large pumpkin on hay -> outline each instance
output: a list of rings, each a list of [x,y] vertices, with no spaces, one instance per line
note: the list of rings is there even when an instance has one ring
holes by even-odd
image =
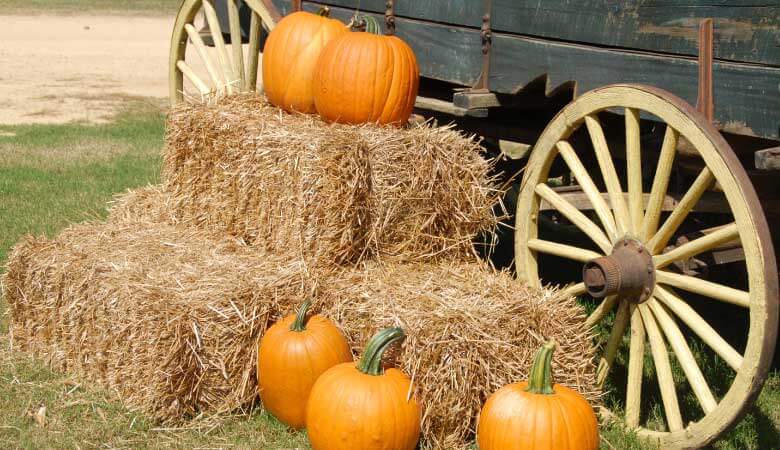
[[[317,61],[323,48],[334,38],[349,31],[344,24],[336,19],[327,18],[327,9],[323,9],[319,14],[300,11],[284,17],[269,35],[263,50],[262,75],[265,94],[271,103],[291,112],[315,113],[313,94],[313,77]]]
[[[508,385],[498,390],[486,402],[480,414],[477,435],[479,450],[598,450],[599,444],[598,423],[592,407],[579,393],[567,387],[557,384],[553,385],[551,379],[551,360],[555,345],[553,341],[544,345],[537,354],[530,372],[529,381]]]
[[[305,414],[311,388],[322,373],[335,365],[352,360],[352,356],[345,338],[334,324],[320,315],[315,315],[307,319],[307,312],[311,302],[304,302],[297,314],[286,317],[269,328],[261,340],[258,356],[258,380],[259,394],[266,410],[288,426],[300,429],[305,426]]]
[[[356,124],[363,123],[404,124],[412,113],[419,86],[419,68],[413,51],[404,41],[395,36],[384,36],[379,34],[379,27],[374,17],[366,16],[366,32],[349,32],[336,38],[322,51],[314,79],[314,98],[317,111],[325,121]]]
[[[413,450],[419,441],[421,413],[411,389],[411,381],[407,375],[395,368],[383,369],[382,356],[388,347],[406,336],[401,328],[389,328],[379,332],[370,340],[358,364],[348,363],[337,365],[325,372],[317,381],[312,389],[307,412],[308,437],[314,450]]]

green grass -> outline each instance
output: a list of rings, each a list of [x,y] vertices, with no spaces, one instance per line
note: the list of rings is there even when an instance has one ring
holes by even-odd
[[[4,0],[2,14],[82,14],[86,13],[95,14],[120,14],[143,15],[171,15],[177,12],[183,0]]]
[[[130,109],[120,114],[110,123],[102,125],[67,124],[61,125],[0,126],[0,265],[4,262],[9,248],[26,233],[53,235],[70,223],[105,217],[106,203],[116,193],[131,187],[158,182],[165,119],[159,105],[135,101]],[[292,432],[259,409],[247,415],[195,421],[186,428],[173,430],[161,428],[142,413],[126,409],[108,392],[95,385],[49,370],[43,361],[8,350],[7,317],[3,313],[0,328],[0,448],[84,448],[107,447],[156,448],[236,447],[241,448],[309,448],[304,433]],[[753,449],[780,448],[780,375],[773,373],[757,402],[745,419],[714,446],[719,449]],[[650,449],[633,435],[625,433],[618,424],[607,424],[601,429],[603,449]],[[730,370],[716,359],[701,364],[709,379],[728,378]],[[692,394],[683,387],[679,390],[684,415],[696,410]],[[643,397],[659,400],[649,371]],[[620,386],[612,385],[616,393],[606,396],[607,405],[615,406],[622,394]],[[32,418],[42,405],[46,407],[46,425],[42,427]],[[617,364],[625,364],[625,354],[619,354]],[[673,360],[676,378],[682,378]],[[0,299],[0,314],[6,309]],[[648,407],[651,416],[659,412]],[[698,356],[705,354],[693,347]]]

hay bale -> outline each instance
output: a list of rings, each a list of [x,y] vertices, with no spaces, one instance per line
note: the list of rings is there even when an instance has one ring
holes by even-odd
[[[327,263],[355,263],[370,257],[401,260],[422,260],[473,258],[472,240],[479,232],[493,229],[497,220],[491,210],[500,195],[490,174],[491,166],[481,155],[479,143],[450,128],[439,128],[426,124],[403,128],[326,124],[313,115],[286,115],[255,94],[229,97],[216,106],[182,104],[169,114],[163,170],[164,191],[168,192],[176,221],[227,232],[271,253],[295,248],[306,258]]]
[[[286,255],[264,255],[238,242],[189,229],[146,222],[73,225],[54,240],[29,237],[15,247],[9,257],[3,281],[4,294],[10,309],[12,345],[46,359],[54,369],[73,373],[113,389],[128,406],[144,410],[163,422],[179,422],[200,413],[232,411],[253,401],[256,393],[256,341],[270,323],[310,294],[314,284],[304,265]]]
[[[320,299],[324,313],[342,326],[357,354],[375,331],[388,326],[401,326],[409,333],[398,363],[414,380],[423,411],[422,431],[425,441],[434,448],[451,449],[466,447],[473,440],[478,414],[487,397],[503,385],[526,379],[535,353],[544,342],[554,338],[560,347],[554,356],[553,373],[556,382],[575,388],[593,402],[597,400],[599,391],[595,385],[594,350],[590,333],[584,327],[585,313],[573,300],[558,297],[554,291],[530,289],[506,273],[493,271],[481,264],[471,263],[441,264],[376,265],[344,272],[323,283]]]
[[[170,195],[163,191],[162,186],[158,185],[150,185],[128,190],[115,196],[109,203],[107,222],[134,222],[143,221],[173,225],[181,224],[174,211]]]
[[[477,414],[487,396],[504,384],[525,378],[535,350],[546,340],[553,338],[561,345],[555,356],[555,381],[577,388],[592,400],[595,396],[592,340],[583,328],[584,314],[572,300],[557,299],[552,291],[529,289],[506,273],[496,272],[479,263],[451,262],[404,264],[366,264],[356,268],[312,269],[290,254],[265,254],[235,239],[216,236],[192,228],[145,222],[122,221],[72,226],[55,239],[27,238],[12,250],[2,284],[10,308],[12,344],[47,360],[54,369],[70,372],[112,388],[128,406],[143,410],[165,423],[176,423],[197,415],[233,411],[255,402],[257,340],[271,322],[291,312],[303,299],[314,297],[318,308],[343,328],[357,355],[373,332],[388,325],[402,325],[410,335],[398,361],[413,378],[424,410],[423,435],[425,442],[435,448],[460,448],[472,439]]]

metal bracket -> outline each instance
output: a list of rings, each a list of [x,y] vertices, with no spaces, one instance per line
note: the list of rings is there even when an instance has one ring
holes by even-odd
[[[698,82],[698,90],[697,109],[712,123],[714,123],[714,106],[713,83],[713,19],[709,18],[701,21],[699,27]]]
[[[387,0],[385,6],[386,6],[385,17],[385,24],[386,28],[385,33],[387,35],[394,35],[396,30],[394,10],[394,0]]]
[[[483,8],[484,14],[482,17],[482,23],[480,32],[482,55],[482,68],[480,76],[474,87],[474,89],[489,91],[490,56],[492,44],[491,14],[492,4],[492,0],[483,0]]]

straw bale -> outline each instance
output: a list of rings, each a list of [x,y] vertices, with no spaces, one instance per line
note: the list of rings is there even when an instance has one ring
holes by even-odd
[[[219,238],[189,229],[145,222],[99,224],[90,223],[70,227],[54,240],[28,237],[12,250],[2,284],[11,319],[10,332],[13,345],[47,360],[54,369],[73,373],[111,388],[128,406],[144,410],[163,422],[178,422],[202,413],[233,411],[254,401],[256,390],[256,342],[269,323],[301,302],[313,289],[312,278],[303,264],[285,255],[263,255],[233,239]]]
[[[505,272],[497,272],[479,263],[379,265],[344,272],[322,284],[321,301],[324,313],[342,326],[357,354],[372,334],[386,326],[401,326],[407,331],[408,337],[398,358],[398,364],[412,377],[423,408],[422,430],[426,443],[433,448],[451,449],[466,447],[473,438],[478,414],[487,397],[501,386],[526,379],[535,351],[549,339],[554,339],[559,347],[554,356],[553,373],[555,382],[573,387],[592,401],[598,401],[599,390],[595,386],[594,350],[590,333],[584,327],[584,311],[571,299],[560,298],[554,290],[531,289]]]
[[[150,185],[128,190],[114,196],[113,200],[109,202],[109,212],[107,222],[130,222],[145,221],[164,224],[175,225],[182,224],[176,215],[172,203],[171,196],[166,193],[160,185]]]
[[[473,259],[472,239],[480,232],[493,229],[497,219],[491,210],[500,195],[490,174],[491,164],[482,157],[480,144],[453,129],[423,124],[400,129],[373,125],[329,125],[312,115],[285,114],[256,94],[228,97],[216,106],[182,104],[169,114],[163,170],[163,191],[168,192],[176,221],[229,233],[270,252],[296,248],[303,257],[326,263],[355,263],[373,257],[401,260]]]

